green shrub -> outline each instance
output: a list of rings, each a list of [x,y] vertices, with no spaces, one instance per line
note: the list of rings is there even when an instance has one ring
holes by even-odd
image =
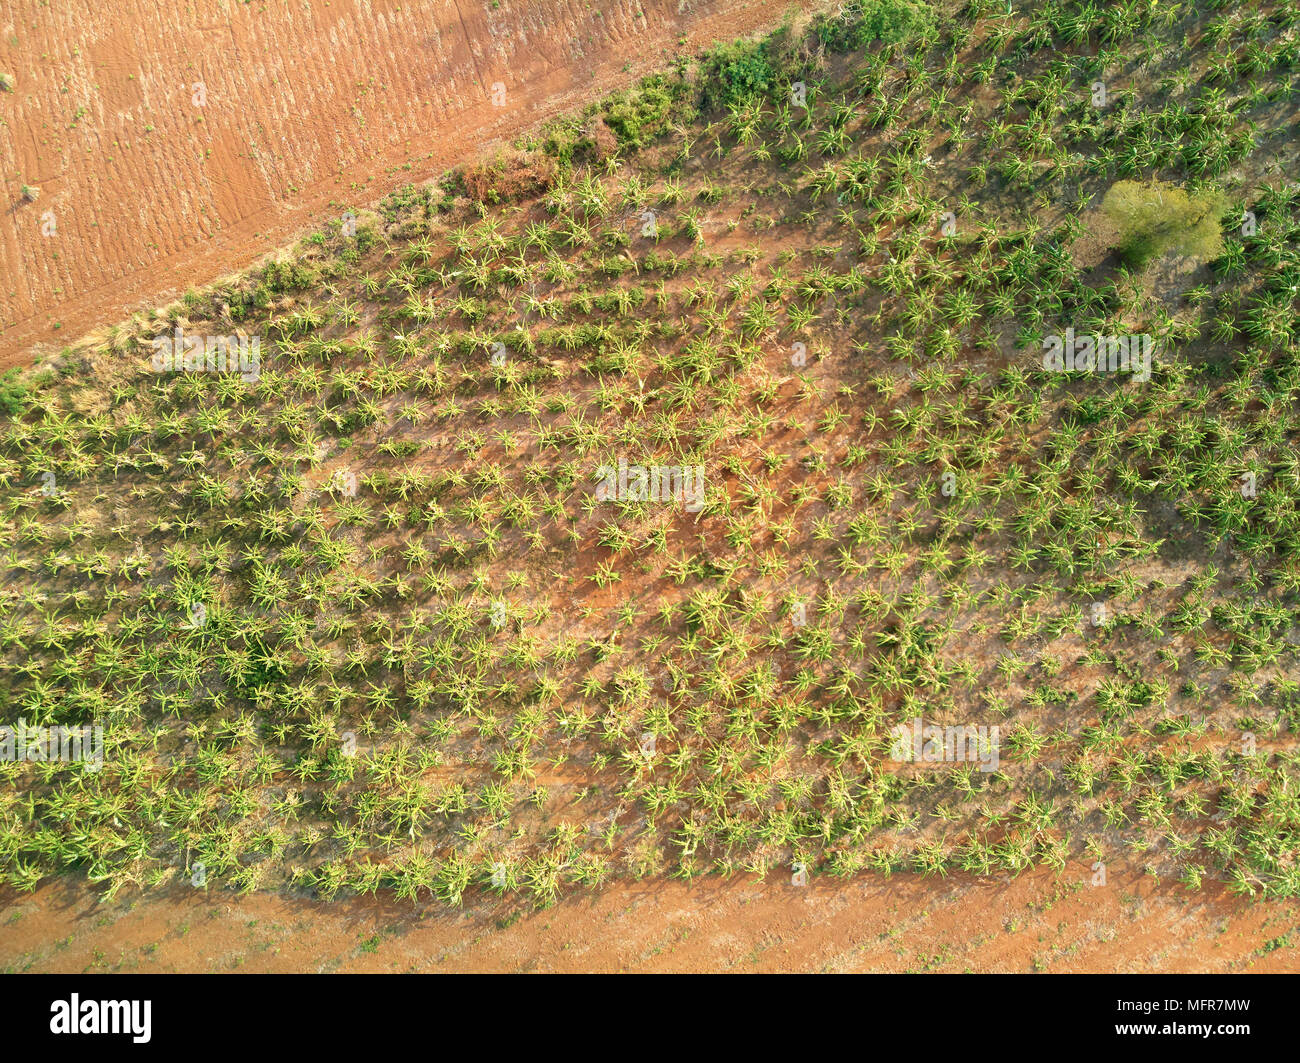
[[[1205,261],[1215,258],[1222,252],[1223,242],[1219,220],[1228,207],[1224,197],[1214,192],[1193,196],[1176,186],[1155,182],[1148,184],[1126,180],[1112,186],[1103,200],[1102,209],[1114,226],[1117,234],[1115,248],[1123,264],[1133,269],[1141,269],[1165,254],[1173,253]]]
[[[673,120],[690,121],[694,116],[674,106],[682,91],[681,82],[673,83],[661,74],[643,80],[639,87],[630,94],[614,94],[602,106],[604,122],[616,133],[620,144],[636,148],[643,146],[653,137],[665,131]]]
[[[823,46],[832,51],[845,52],[879,41],[889,44],[896,44],[919,36],[934,23],[934,10],[923,0],[850,0],[836,16],[821,15],[814,23],[813,30]]]
[[[28,390],[17,368],[13,368],[0,376],[0,408],[8,417],[14,417],[20,414],[26,409]]]
[[[776,81],[776,76],[768,57],[766,42],[735,41],[728,44],[719,45],[705,56],[700,73],[705,104],[727,106],[769,93]]]

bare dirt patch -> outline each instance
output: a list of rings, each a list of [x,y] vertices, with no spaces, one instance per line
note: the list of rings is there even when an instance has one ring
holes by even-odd
[[[1295,902],[1245,902],[1215,888],[1192,894],[1134,871],[1112,871],[1105,886],[1091,886],[1094,871],[1070,864],[1060,876],[1041,869],[1017,876],[926,878],[911,874],[857,876],[844,881],[792,887],[788,875],[611,885],[594,894],[574,893],[544,911],[475,896],[460,912],[379,897],[323,902],[277,894],[207,894],[184,887],[101,903],[73,878],[45,884],[32,895],[5,894],[0,909],[0,966],[11,971],[417,972],[456,971],[565,972],[1126,972],[1275,972],[1300,970],[1300,906]]]

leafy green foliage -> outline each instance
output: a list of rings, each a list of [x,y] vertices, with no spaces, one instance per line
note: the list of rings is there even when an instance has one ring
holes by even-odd
[[[1200,262],[1207,262],[1218,257],[1223,248],[1220,220],[1228,206],[1223,196],[1210,193],[1191,195],[1182,188],[1157,182],[1145,183],[1126,180],[1118,182],[1108,190],[1102,204],[1102,210],[1116,228],[1118,253],[1125,264],[1135,269],[1143,269],[1154,260],[1166,254],[1189,256]]]
[[[900,44],[919,36],[934,26],[936,15],[931,5],[923,0],[851,0],[839,8],[836,15],[819,15],[813,27],[816,37],[824,47],[837,52],[844,52],[865,47],[873,43]]]
[[[17,368],[13,368],[0,375],[0,412],[11,417],[19,415],[25,408],[28,396],[28,390]]]
[[[242,890],[308,886],[324,897],[382,889],[456,905],[477,888],[550,903],[565,890],[620,877],[766,871],[799,863],[814,874],[1008,872],[1133,856],[1162,877],[1268,896],[1297,896],[1300,559],[1300,189],[1283,180],[1277,125],[1294,43],[1287,31],[1258,38],[1234,17],[1145,6],[1045,5],[1007,17],[975,0],[928,47],[867,49],[827,61],[818,36],[729,46],[648,88],[557,124],[555,182],[510,204],[447,202],[465,183],[404,190],[367,216],[374,246],[332,228],[274,263],[120,327],[0,415],[0,649],[4,719],[104,721],[111,744],[102,770],[0,760],[0,871],[20,890],[71,867],[112,889],[161,883],[201,860],[215,885]],[[1081,260],[1087,205],[1124,177],[1187,183],[1207,175],[1262,221],[1172,295]],[[1150,379],[1043,372],[1037,340],[1064,330],[1151,334],[1158,353]],[[148,338],[181,321],[195,335],[240,328],[265,340],[261,376],[149,370]],[[1098,68],[1172,46],[1185,76],[1151,83],[1146,108],[1095,109],[1078,90]],[[939,728],[1000,727],[1000,763],[896,758],[895,731],[922,719]],[[598,469],[622,463],[704,471],[700,506],[597,493]],[[598,113],[625,118],[620,156],[587,160],[580,140]],[[1133,230],[1159,245],[1175,231],[1144,193],[1131,198]],[[1229,108],[1217,86],[1246,62],[1255,73]],[[784,91],[793,71],[815,74],[802,109]],[[1176,202],[1177,216],[1204,221],[1200,191]],[[1278,4],[1267,15],[1288,31],[1296,15]]]

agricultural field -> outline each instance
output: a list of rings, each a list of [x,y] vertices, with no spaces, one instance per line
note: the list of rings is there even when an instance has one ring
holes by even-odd
[[[1282,4],[852,0],[756,37],[721,41],[424,182],[341,207],[282,253],[7,376],[0,396],[1,712],[13,752],[0,759],[0,868],[16,925],[41,923],[23,898],[89,882],[102,902],[199,896],[271,910],[293,898],[321,915],[367,903],[488,928],[562,926],[579,940],[655,888],[675,912],[726,889],[750,891],[751,911],[803,911],[814,924],[784,927],[795,946],[847,912],[870,930],[859,952],[822,940],[806,962],[763,959],[761,932],[736,945],[714,913],[687,969],[1295,969],[1300,888],[1300,186],[1296,180],[1297,8]],[[996,947],[1027,906],[1056,904],[1098,921],[1056,947],[1038,940]],[[893,949],[894,889],[937,938],[963,925],[993,947]],[[587,969],[651,968],[673,941],[590,956]],[[1135,943],[1118,930],[1141,907],[1158,927],[1195,944]],[[57,726],[84,728],[81,757],[42,756]],[[19,966],[58,964],[28,940],[2,957]],[[465,961],[476,970],[522,962],[506,944]]]

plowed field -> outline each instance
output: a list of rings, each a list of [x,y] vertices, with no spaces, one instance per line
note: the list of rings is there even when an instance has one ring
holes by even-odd
[[[90,0],[16,0],[0,17],[0,69],[15,77],[14,92],[0,92],[0,165],[5,206],[0,221],[0,366],[29,363],[43,345],[57,349],[87,332],[250,264],[332,210],[366,203],[403,184],[423,180],[549,117],[632,81],[679,47],[700,47],[776,24],[788,4],[771,0],[613,0],[597,4],[543,0],[337,0],[284,4],[201,0],[183,5],[121,0],[110,11]],[[23,201],[23,185],[40,189],[37,202]]]

